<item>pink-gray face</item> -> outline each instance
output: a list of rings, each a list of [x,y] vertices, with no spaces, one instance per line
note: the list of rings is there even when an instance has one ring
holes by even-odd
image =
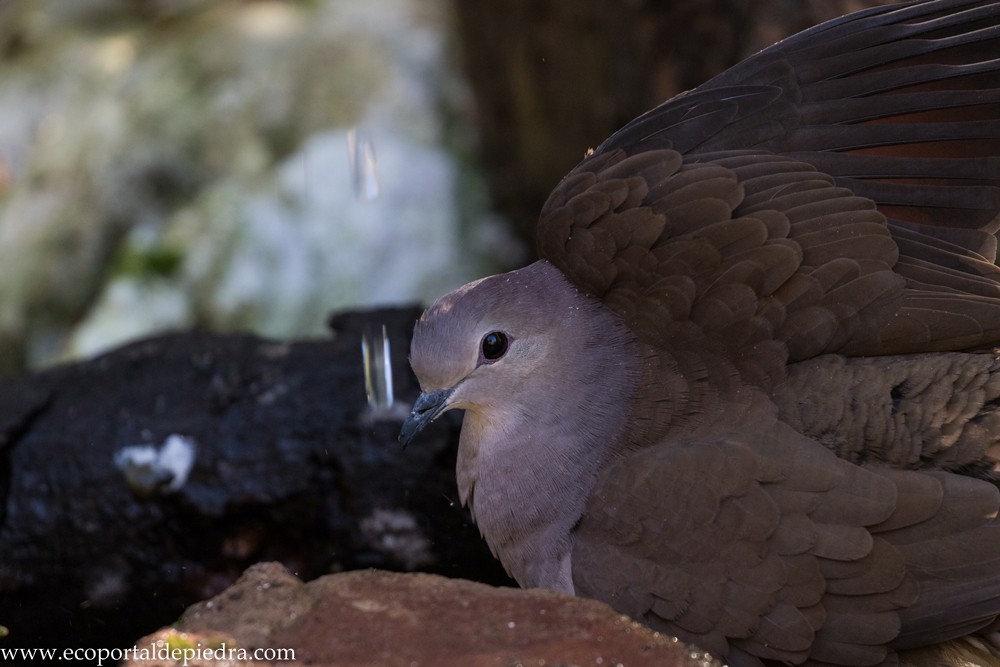
[[[558,356],[558,345],[574,345],[574,324],[579,314],[579,295],[555,268],[545,262],[538,262],[517,271],[493,276],[470,283],[441,298],[425,312],[416,325],[411,345],[410,362],[423,391],[402,428],[400,440],[405,444],[442,413],[453,408],[470,410],[485,409],[504,410],[506,400],[516,399],[503,391],[504,387],[522,382],[548,360]]]

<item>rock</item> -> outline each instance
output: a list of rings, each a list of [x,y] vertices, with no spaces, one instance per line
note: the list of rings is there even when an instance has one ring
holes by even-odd
[[[251,566],[234,585],[210,600],[191,606],[172,628],[136,642],[140,649],[162,641],[176,646],[201,644],[216,651],[229,638],[225,648],[245,649],[245,666],[271,664],[265,660],[253,661],[254,651],[262,648],[261,657],[276,659],[282,649],[293,649],[295,663],[331,667],[431,667],[594,666],[719,667],[709,656],[632,621],[601,603],[542,590],[501,588],[428,574],[405,574],[368,570],[326,576],[304,584],[275,562]],[[124,667],[173,666],[176,661],[145,662],[125,661]]]

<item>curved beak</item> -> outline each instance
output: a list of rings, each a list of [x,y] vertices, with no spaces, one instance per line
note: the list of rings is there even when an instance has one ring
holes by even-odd
[[[453,392],[454,387],[421,393],[414,404],[412,411],[403,424],[398,438],[404,449],[414,437],[447,409],[447,401]]]

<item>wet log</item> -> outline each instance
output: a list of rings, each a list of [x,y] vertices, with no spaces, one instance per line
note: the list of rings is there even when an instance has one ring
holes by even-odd
[[[186,606],[224,590],[253,562],[279,561],[304,580],[332,572],[368,567],[432,572],[497,584],[507,581],[458,503],[453,472],[458,421],[445,418],[405,452],[396,442],[400,418],[374,419],[367,406],[360,350],[362,331],[386,325],[393,352],[393,374],[403,413],[418,390],[406,364],[409,336],[420,309],[406,308],[334,316],[331,339],[283,342],[246,335],[174,334],[134,343],[93,360],[0,381],[0,625],[10,629],[1,646],[121,646],[175,619]]]

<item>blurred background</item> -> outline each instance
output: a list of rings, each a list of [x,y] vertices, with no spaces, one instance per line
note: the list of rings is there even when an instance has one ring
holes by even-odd
[[[520,265],[533,258],[532,227],[548,191],[584,154],[632,117],[790,33],[873,2],[858,0],[489,0],[10,0],[0,3],[0,374],[95,354],[129,340],[170,329],[245,330],[279,338],[318,336],[331,310],[428,301],[474,277]]]

